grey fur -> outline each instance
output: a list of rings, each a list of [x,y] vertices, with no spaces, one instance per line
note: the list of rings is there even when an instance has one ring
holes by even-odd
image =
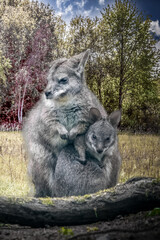
[[[117,126],[120,120],[120,111],[115,111],[106,119],[99,119],[93,124],[89,128],[84,137],[78,137],[78,141],[75,145],[80,141],[79,147],[81,146],[80,152],[85,150],[86,163],[82,164],[79,160],[79,156],[78,154],[72,145],[65,147],[61,152],[58,159],[55,171],[55,196],[58,197],[76,195],[82,195],[95,192],[101,190],[115,186],[118,180],[119,172],[121,164],[121,159],[120,154],[118,149],[117,130]],[[101,115],[99,111],[99,118]]]
[[[24,124],[23,132],[25,143],[29,158],[28,169],[28,173],[35,187],[36,192],[35,196],[37,197],[52,196],[54,187],[54,174],[58,155],[63,148],[71,141],[75,139],[78,134],[83,134],[87,129],[89,125],[88,114],[90,107],[97,107],[103,116],[106,117],[106,112],[94,94],[87,87],[84,76],[84,68],[90,52],[89,50],[84,52],[69,59],[61,59],[54,61],[52,66],[49,71],[48,78],[48,84],[38,103],[31,111]]]

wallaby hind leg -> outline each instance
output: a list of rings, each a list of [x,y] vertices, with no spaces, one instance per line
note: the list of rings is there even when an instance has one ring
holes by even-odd
[[[33,184],[34,184],[34,188],[32,190],[32,195],[34,195],[34,197],[44,197],[51,196],[51,192],[48,181],[45,179],[46,177],[43,171],[43,174],[41,170],[38,170],[42,167],[41,166],[37,166],[40,164],[36,164],[36,168],[35,166],[30,172],[29,175],[31,179]],[[47,172],[47,170],[44,171]]]
[[[35,198],[42,197],[51,196],[51,195],[47,182],[43,177],[42,175],[40,178],[40,174],[39,171],[31,171],[33,172],[28,175],[31,177],[32,182],[30,188],[30,193],[28,193],[32,196],[37,197]],[[32,185],[33,183],[34,185],[34,186]]]
[[[38,197],[52,196],[53,195],[54,183],[54,174],[56,162],[56,157],[53,153],[46,149],[41,145],[39,143],[38,148],[39,146],[39,152],[36,152],[36,154],[32,152],[32,155],[29,162],[28,167],[28,172],[29,176],[33,183],[35,187],[35,196]]]
[[[35,183],[35,193],[34,197],[38,198],[41,197],[51,197],[51,192],[47,186],[46,182],[41,182],[40,185]]]

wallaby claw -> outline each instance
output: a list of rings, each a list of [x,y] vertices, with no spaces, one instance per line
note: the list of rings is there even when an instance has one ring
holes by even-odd
[[[86,162],[86,159],[84,159],[76,157],[75,160],[83,164],[86,164],[87,160]]]

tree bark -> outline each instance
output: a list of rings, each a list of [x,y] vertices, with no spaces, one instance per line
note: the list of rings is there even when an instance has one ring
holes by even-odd
[[[120,62],[120,76],[119,91],[119,110],[122,110],[122,105],[123,89],[124,73],[124,45],[123,32],[122,34],[120,43],[121,47]]]
[[[0,222],[3,223],[17,224],[22,225],[36,227],[43,227],[47,225],[53,226],[56,225],[75,225],[86,224],[101,221],[110,220],[114,219],[117,215],[124,215],[146,210],[150,210],[154,208],[160,206],[160,182],[154,179],[150,178],[135,178],[131,179],[124,184],[119,184],[114,188],[98,192],[98,193],[82,196],[77,197],[61,198],[38,198],[12,198],[0,197]]]

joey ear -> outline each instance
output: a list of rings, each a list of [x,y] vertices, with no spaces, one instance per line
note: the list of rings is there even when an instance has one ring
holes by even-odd
[[[96,123],[94,122],[101,120],[102,118],[100,111],[96,108],[91,108],[89,112],[89,118],[92,123]]]
[[[109,115],[109,121],[112,125],[115,129],[118,125],[121,119],[121,112],[122,111],[118,110],[113,112]]]

